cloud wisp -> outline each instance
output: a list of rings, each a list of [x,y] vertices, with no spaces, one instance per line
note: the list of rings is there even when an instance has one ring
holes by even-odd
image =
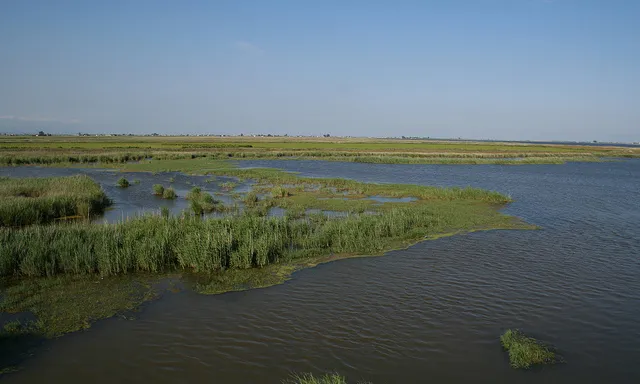
[[[234,48],[239,51],[246,54],[255,55],[261,55],[265,54],[265,50],[256,45],[252,43],[245,41],[237,41],[233,43]]]

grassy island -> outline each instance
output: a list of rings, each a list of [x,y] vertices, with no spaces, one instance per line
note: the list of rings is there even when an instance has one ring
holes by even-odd
[[[101,214],[110,202],[101,187],[88,176],[73,176],[69,177],[41,178],[20,178],[22,179],[0,177],[0,227],[15,227],[34,224],[43,224],[66,218],[88,217],[92,215]]]

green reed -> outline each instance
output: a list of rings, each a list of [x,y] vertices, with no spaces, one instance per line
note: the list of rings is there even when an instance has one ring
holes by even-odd
[[[100,185],[87,176],[83,175],[66,177],[34,178],[0,178],[0,226],[8,226],[13,227],[34,224],[41,224],[48,223],[56,219],[70,217],[86,217],[102,213],[107,206],[111,204]]]
[[[163,190],[162,197],[165,199],[172,200],[177,198],[177,195],[175,191],[172,187],[168,187],[170,188],[166,188]]]
[[[90,225],[75,223],[46,226],[34,226],[17,229],[0,229],[0,276],[28,277],[33,276],[52,276],[62,274],[96,274],[107,276],[138,272],[155,272],[177,270],[187,270],[195,272],[212,272],[230,269],[247,269],[305,257],[335,254],[378,254],[392,247],[412,243],[425,237],[444,233],[497,227],[506,228],[515,226],[512,218],[499,214],[492,208],[471,203],[458,202],[454,204],[432,204],[388,210],[384,215],[352,215],[346,218],[334,219],[318,215],[302,220],[291,217],[269,218],[248,214],[217,218],[144,216],[120,223]]]

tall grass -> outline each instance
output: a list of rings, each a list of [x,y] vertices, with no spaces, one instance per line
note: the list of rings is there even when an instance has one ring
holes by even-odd
[[[177,198],[177,195],[175,191],[172,187],[170,187],[163,190],[162,197],[165,199],[172,200]]]
[[[555,353],[546,346],[533,338],[525,336],[521,331],[508,329],[500,338],[502,346],[509,352],[510,365],[514,368],[519,369],[527,369],[533,365],[554,363],[555,359]]]
[[[394,246],[412,243],[426,236],[455,231],[500,227],[507,228],[513,224],[510,218],[495,212],[491,207],[481,207],[476,204],[431,204],[408,208],[393,209],[382,215],[354,215],[340,219],[333,219],[318,215],[302,220],[287,217],[269,218],[244,215],[207,219],[194,216],[173,217],[147,216],[116,224],[85,225],[74,223],[49,226],[34,226],[17,229],[0,229],[0,276],[52,276],[60,274],[97,274],[106,276],[137,272],[155,272],[178,269],[199,272],[213,272],[228,269],[244,269],[307,257],[314,257],[332,254],[377,254]]]
[[[100,186],[88,176],[82,175],[66,177],[36,178],[0,178],[0,226],[19,226],[48,223],[58,218],[71,217],[88,217],[95,214],[100,214],[111,203]]]
[[[190,201],[190,206],[194,214],[199,215],[217,210],[222,210],[224,207],[218,202],[220,201],[215,200],[211,194],[202,191],[200,187],[193,187],[191,191],[190,191],[185,198]]]
[[[271,191],[271,196],[274,198],[280,198],[287,197],[290,195],[289,191],[285,188],[281,186],[275,186]]]
[[[243,200],[244,204],[248,207],[252,207],[256,205],[259,201],[259,197],[255,191],[249,191],[245,196]]]

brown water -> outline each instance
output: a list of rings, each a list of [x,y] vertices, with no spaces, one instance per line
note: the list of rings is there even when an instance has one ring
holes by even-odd
[[[300,161],[263,161],[242,163],[248,166],[268,166],[300,171],[303,175],[345,177],[366,181],[412,183],[431,185],[469,185],[507,192],[517,201],[504,210],[543,227],[540,231],[490,231],[424,242],[405,250],[391,252],[383,257],[342,260],[298,272],[288,283],[270,288],[205,297],[188,291],[168,295],[144,307],[135,320],[111,319],[99,322],[89,330],[46,342],[25,362],[23,371],[6,377],[7,383],[72,382],[112,383],[117,382],[194,383],[278,383],[292,371],[313,372],[338,371],[354,382],[363,379],[376,383],[540,383],[640,383],[640,207],[640,161],[557,165],[501,166],[378,165]],[[514,326],[557,346],[567,363],[524,372],[511,369],[497,339],[502,331]]]

